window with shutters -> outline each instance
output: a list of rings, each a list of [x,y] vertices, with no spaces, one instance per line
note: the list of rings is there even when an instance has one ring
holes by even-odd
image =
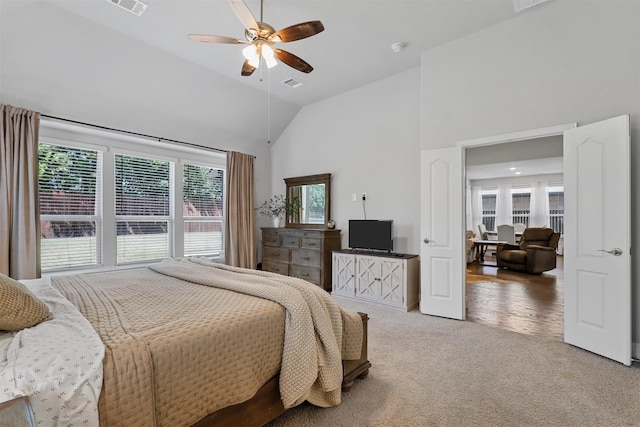
[[[171,237],[173,233],[173,175],[174,163],[168,161],[121,154],[115,154],[115,213],[117,240],[116,244],[117,264],[124,264],[143,261],[158,260],[171,256]]]
[[[529,228],[531,208],[530,204],[531,202],[531,188],[515,188],[511,190],[512,204],[512,224],[523,224]]]
[[[496,210],[497,190],[484,190],[481,192],[482,202],[482,222],[485,226],[486,230],[492,231],[496,231]]]
[[[99,151],[59,145],[40,143],[38,152],[39,162],[39,195],[41,230],[41,265],[42,271],[80,267],[97,266],[102,262],[100,241],[102,225],[100,216],[102,155]]]
[[[224,239],[225,155],[202,149],[123,136],[105,131],[87,131],[72,126],[47,128],[47,122],[42,121],[39,148],[39,188],[41,223],[41,266],[43,272],[84,269],[112,268],[120,265],[143,264],[157,261],[167,257],[204,256],[216,259],[224,258]]]
[[[556,185],[548,187],[549,201],[549,205],[550,227],[556,232],[563,234],[564,230],[564,185]]]
[[[187,163],[183,164],[183,208],[184,230],[184,256],[207,255],[221,255],[223,246],[223,218],[224,196],[224,170],[216,168]]]

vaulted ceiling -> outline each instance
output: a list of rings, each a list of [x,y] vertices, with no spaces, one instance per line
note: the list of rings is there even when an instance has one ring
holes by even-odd
[[[226,0],[146,0],[148,7],[142,16],[137,16],[112,4],[110,0],[0,0],[1,30],[3,55],[13,49],[24,49],[23,37],[44,40],[63,32],[78,43],[88,43],[94,51],[105,50],[105,55],[113,55],[104,39],[106,34],[117,34],[171,57],[176,58],[210,73],[211,82],[203,96],[215,96],[215,85],[220,85],[222,94],[231,87],[240,87],[244,97],[255,97],[255,105],[264,105],[265,94],[269,91],[274,102],[284,105],[281,116],[275,108],[271,119],[277,136],[301,107],[418,66],[421,52],[517,16],[511,0],[370,0],[264,0],[264,20],[276,29],[311,20],[321,20],[326,29],[318,35],[279,46],[309,62],[315,68],[311,73],[305,74],[281,63],[268,71],[264,66],[247,78],[240,75],[243,59],[241,45],[200,43],[188,39],[187,35],[192,33],[220,35],[244,39],[244,29]],[[253,103],[244,100],[236,105],[222,102],[214,108],[221,111],[207,111],[211,116],[238,117],[239,122],[228,125],[242,127],[241,120]],[[36,29],[20,35],[23,25],[17,23],[36,10],[45,8],[51,22],[43,20]],[[258,21],[260,17],[260,0],[244,0]],[[294,89],[283,82],[291,77],[303,84]],[[395,43],[402,43],[406,46],[397,53],[390,47]],[[92,28],[103,35],[98,39],[86,28]],[[91,64],[83,64],[91,74]]]

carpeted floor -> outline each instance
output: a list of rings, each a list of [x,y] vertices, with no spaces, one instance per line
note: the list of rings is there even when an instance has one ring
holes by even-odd
[[[522,426],[640,426],[640,366],[627,367],[556,340],[533,337],[473,323],[422,315],[417,311],[407,313],[362,302],[340,299],[340,303],[345,309],[369,313],[369,359],[373,365],[367,378],[356,382],[349,392],[343,393],[342,404],[333,408],[317,408],[305,403],[292,409],[270,423],[270,427],[285,426]]]

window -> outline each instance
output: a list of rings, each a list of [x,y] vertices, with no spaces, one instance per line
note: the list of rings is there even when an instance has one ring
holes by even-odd
[[[523,224],[528,228],[530,221],[530,213],[531,189],[527,188],[511,189],[512,203],[512,224]]]
[[[491,231],[495,231],[497,190],[483,190],[481,194],[482,198],[482,222],[487,230]]]
[[[563,234],[564,230],[564,186],[548,186],[549,200],[549,205],[550,225],[554,230],[556,232]]]
[[[202,166],[186,163],[183,167],[183,207],[184,229],[184,256],[205,255],[220,255],[223,247],[223,218],[224,196],[224,173],[223,169]]]
[[[39,147],[39,183],[41,226],[41,271],[107,268],[123,265],[151,262],[165,258],[200,255],[215,258],[224,258],[224,225],[225,156],[208,150],[143,139],[95,129],[87,130],[74,125],[63,126],[42,120]]]
[[[162,259],[172,255],[170,239],[173,233],[173,177],[173,163],[166,161],[126,155],[116,154],[115,159],[115,212],[117,236],[116,247],[118,264]]]
[[[54,144],[40,143],[38,151],[39,163],[39,189],[41,232],[41,267],[43,271],[68,268],[99,265],[102,261],[100,249],[101,223],[100,213],[101,189],[101,177],[102,153],[95,150],[77,148]]]

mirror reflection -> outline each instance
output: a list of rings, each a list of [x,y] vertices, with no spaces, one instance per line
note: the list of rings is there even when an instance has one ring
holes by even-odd
[[[324,227],[329,219],[330,193],[330,174],[323,174],[309,176],[289,178],[284,179],[286,183],[287,209],[286,222],[288,226],[292,227],[313,226],[320,226]]]

